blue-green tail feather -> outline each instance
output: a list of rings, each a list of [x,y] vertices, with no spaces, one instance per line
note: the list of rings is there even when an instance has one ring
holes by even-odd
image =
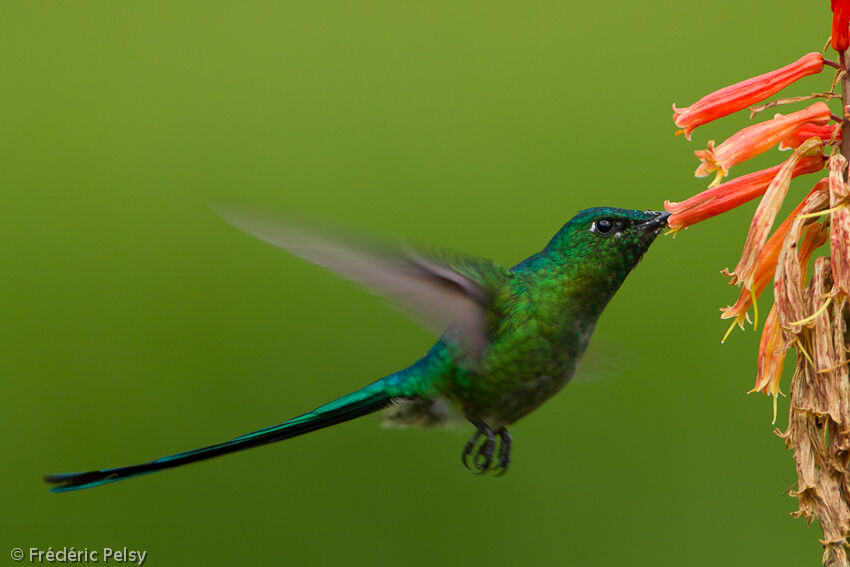
[[[45,482],[56,485],[50,491],[63,492],[96,486],[183,465],[242,450],[294,437],[346,421],[371,413],[389,405],[393,397],[400,395],[401,376],[396,374],[378,381],[366,387],[283,423],[240,436],[225,442],[160,458],[150,462],[129,466],[78,473],[55,474],[44,477]]]

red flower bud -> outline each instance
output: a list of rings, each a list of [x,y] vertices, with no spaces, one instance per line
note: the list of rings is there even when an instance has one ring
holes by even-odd
[[[831,7],[833,14],[831,46],[837,51],[842,52],[847,50],[850,45],[850,1],[846,0],[831,0]]]

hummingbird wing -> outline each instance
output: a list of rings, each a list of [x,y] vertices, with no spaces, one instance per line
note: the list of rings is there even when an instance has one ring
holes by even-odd
[[[572,384],[593,384],[622,379],[626,376],[630,375],[635,366],[641,361],[641,357],[631,348],[625,344],[600,331],[596,330],[570,382]]]
[[[449,329],[444,335],[460,345],[473,360],[478,360],[489,339],[489,324],[494,300],[511,276],[507,270],[486,259],[466,257],[449,251],[419,249],[408,245],[377,240],[331,228],[317,226],[273,217],[266,214],[242,211],[227,210],[217,212],[236,228],[359,283],[389,299],[417,322],[437,334]]]

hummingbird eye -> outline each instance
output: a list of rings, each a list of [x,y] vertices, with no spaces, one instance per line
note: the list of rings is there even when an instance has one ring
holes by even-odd
[[[603,218],[594,222],[591,228],[591,231],[601,236],[605,236],[610,235],[613,231],[615,227],[614,222],[607,218]]]

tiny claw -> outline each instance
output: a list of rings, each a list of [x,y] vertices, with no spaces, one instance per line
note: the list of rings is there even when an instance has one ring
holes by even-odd
[[[468,461],[468,457],[469,458],[478,440],[482,436],[482,432],[480,430],[476,430],[475,434],[473,435],[465,445],[461,455],[462,459],[462,463],[467,470],[472,470]]]
[[[491,466],[495,449],[495,437],[492,429],[483,422],[470,420],[477,427],[476,431],[465,445],[461,455],[464,466],[469,470],[475,469],[476,474],[481,474],[487,471]],[[485,439],[476,450],[476,446],[482,435]],[[470,456],[472,464],[471,467],[469,460]]]

